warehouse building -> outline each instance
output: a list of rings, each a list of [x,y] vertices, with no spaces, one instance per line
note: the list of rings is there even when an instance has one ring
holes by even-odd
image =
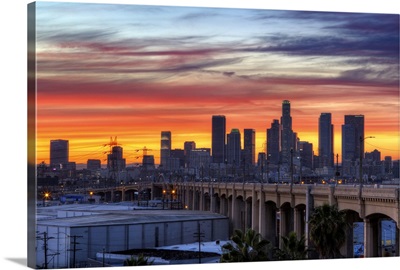
[[[200,233],[204,242],[228,239],[229,219],[224,216],[208,212],[181,210],[160,210],[136,209],[132,206],[126,205],[77,204],[38,208],[37,219],[37,238],[36,242],[37,252],[37,267],[60,268],[84,267],[88,265],[88,261],[95,259],[98,252],[112,252],[133,249],[149,248],[192,243],[198,241],[198,233]]]

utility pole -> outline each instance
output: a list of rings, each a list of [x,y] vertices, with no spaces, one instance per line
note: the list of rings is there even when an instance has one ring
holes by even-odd
[[[71,268],[76,268],[76,251],[78,251],[82,249],[78,249],[77,250],[76,245],[80,243],[76,242],[76,238],[81,238],[84,236],[79,236],[75,235],[71,237],[73,238],[73,240],[72,245],[73,243],[73,249],[68,249],[68,251],[73,251],[73,264]]]
[[[364,153],[363,149],[364,149],[363,145],[365,140],[369,138],[375,138],[374,136],[370,136],[363,138],[361,135],[360,137],[360,143],[359,147],[360,149],[360,157],[359,172],[359,176],[360,188],[363,184],[363,172],[362,168],[363,162],[363,157]]]
[[[198,254],[199,264],[201,264],[201,240],[204,236],[204,233],[200,231],[200,222],[198,222],[198,226],[197,231],[198,232],[194,233],[195,238],[197,238],[199,246],[199,252]]]
[[[48,233],[44,232],[44,251],[45,267],[43,268],[48,269],[47,251],[48,250],[47,245],[47,234]]]
[[[102,257],[102,267],[105,267],[105,248],[103,248]]]
[[[54,239],[54,237],[49,237],[47,236],[47,232],[43,232],[43,238],[37,237],[37,239],[42,240],[43,240],[44,244],[43,243],[44,255],[44,269],[48,269],[48,240]]]

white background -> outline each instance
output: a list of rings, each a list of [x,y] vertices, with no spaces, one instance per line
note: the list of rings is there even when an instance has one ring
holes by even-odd
[[[3,0],[0,9],[0,36],[1,106],[1,120],[0,124],[1,134],[1,148],[0,179],[1,183],[0,196],[1,214],[0,241],[1,245],[0,264],[0,269],[27,269],[27,179],[26,173],[27,165],[27,45],[27,5],[31,1],[17,0]],[[390,13],[400,14],[400,7],[396,0],[365,1],[349,0],[322,1],[298,0],[261,1],[210,0],[182,0],[178,1],[166,0],[147,0],[81,1],[72,1],[69,2],[111,3],[167,5],[179,5],[221,7],[279,9],[356,12]],[[400,259],[378,258],[380,259],[354,259],[327,261],[318,260],[314,261],[282,262],[252,263],[244,266],[239,264],[229,265],[207,265],[207,268],[220,269],[227,269],[243,267],[261,268],[265,269],[308,268],[322,267],[329,269],[355,269],[359,268],[372,269],[381,267],[390,268],[399,268]],[[166,269],[175,268],[184,269],[185,265],[179,266],[158,267],[152,266],[151,269]],[[204,265],[190,265],[191,268],[204,269]]]

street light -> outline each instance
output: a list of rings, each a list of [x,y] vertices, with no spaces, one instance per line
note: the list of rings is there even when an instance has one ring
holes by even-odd
[[[291,161],[290,165],[291,179],[291,187],[293,184],[293,148],[291,148],[290,151],[290,155],[291,159],[290,157]]]
[[[162,204],[163,209],[162,207],[163,210],[164,208],[164,203],[165,199],[166,191],[164,188],[162,192],[163,193]]]
[[[269,154],[268,153],[266,162],[267,168],[267,184],[269,184],[269,165],[271,154]]]
[[[45,201],[49,199],[50,195],[50,193],[49,192],[45,192],[43,195],[43,207],[45,207]]]
[[[375,138],[374,136],[370,136],[363,138],[361,135],[360,137],[360,146],[359,144],[360,150],[360,156],[359,173],[359,178],[360,186],[364,185],[363,184],[363,175],[362,171],[363,155],[364,153],[362,145],[365,140],[369,138]]]

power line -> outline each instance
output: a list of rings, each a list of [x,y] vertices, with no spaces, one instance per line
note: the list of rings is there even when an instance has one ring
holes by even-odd
[[[377,149],[389,151],[399,151],[399,149],[395,150],[397,149],[391,149],[379,147],[369,143],[365,142],[365,143],[369,145],[377,148]]]
[[[78,249],[77,250],[76,245],[81,243],[76,242],[76,238],[81,238],[84,236],[79,236],[75,235],[73,236],[69,236],[73,238],[73,241],[71,242],[73,245],[73,249],[69,249],[66,251],[73,251],[73,263],[72,268],[75,268],[76,264],[76,252],[82,249]]]
[[[59,255],[59,253],[52,254],[48,254],[48,241],[55,238],[53,237],[48,237],[47,232],[43,232],[43,238],[39,237],[36,238],[39,240],[43,240],[44,258],[44,269],[48,269],[48,257],[51,256]]]

